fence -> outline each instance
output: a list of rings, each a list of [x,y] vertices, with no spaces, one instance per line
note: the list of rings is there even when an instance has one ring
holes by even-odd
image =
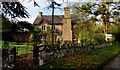
[[[29,54],[33,54],[33,46],[27,46],[23,47],[25,46],[19,46],[13,47],[7,46],[9,47],[4,48],[6,47],[2,47],[2,70],[15,70],[21,68],[23,69],[24,68],[30,67],[30,64],[32,67],[33,58],[32,60],[32,55],[28,57]],[[35,67],[35,64],[34,65]]]
[[[77,53],[85,52],[85,51],[98,48],[102,48],[103,47],[112,45],[112,43],[98,44],[100,43],[93,43],[89,44],[69,44],[55,45],[44,45],[33,48],[36,50],[33,50],[37,53],[34,54],[35,59],[36,58],[38,66],[41,66],[50,62],[56,59],[57,59],[68,56],[73,55]]]
[[[13,70],[14,69],[16,64],[15,65],[16,61],[16,47],[12,48],[2,48],[2,70]]]

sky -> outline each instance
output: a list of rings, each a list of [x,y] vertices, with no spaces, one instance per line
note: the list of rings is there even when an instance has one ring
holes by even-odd
[[[37,16],[39,12],[43,12],[43,15],[51,15],[52,14],[52,10],[51,12],[52,9],[48,9],[47,7],[51,4],[46,1],[48,0],[41,0],[37,1],[37,0],[36,1],[40,7],[36,7],[38,6],[34,7],[34,2],[29,0],[19,0],[21,4],[27,8],[26,10],[27,10],[30,15],[29,18],[21,18],[23,19],[17,18],[17,19],[21,21],[27,21],[33,24],[33,23]],[[61,9],[56,9],[54,13],[56,15],[63,15],[64,14],[63,7],[67,6],[67,4],[66,6],[64,2],[64,5],[61,6]],[[57,3],[62,4],[63,4],[62,1],[63,0],[55,0]],[[30,1],[30,2],[29,3],[29,1]]]
[[[19,21],[28,21],[28,22],[32,23],[32,25],[35,19],[35,20],[39,12],[43,12],[43,15],[51,15],[52,13],[51,9],[47,9],[47,7],[51,4],[47,0],[35,0],[40,7],[34,7],[34,3],[33,0],[30,1],[30,0],[19,0],[21,4],[24,6],[28,9],[26,9],[30,14],[29,18],[26,19],[26,18],[22,18],[21,20],[20,18],[17,18]],[[54,0],[56,2],[60,4],[62,4],[61,9],[56,9],[54,13],[55,15],[64,15],[64,11],[63,8],[68,6],[68,3],[71,3],[72,2],[84,1],[84,0],[68,0],[68,2],[67,2],[67,0]],[[90,0],[91,1],[91,0]],[[62,10],[61,10],[62,9]]]
[[[36,6],[36,7],[34,7],[34,3],[33,0],[30,1],[30,0],[19,0],[22,5],[26,7],[26,9],[30,15],[29,18],[22,18],[21,20],[20,18],[17,18],[18,20],[20,20],[20,21],[27,21],[33,24],[34,20],[35,20],[39,12],[43,12],[43,15],[51,15],[52,14],[52,11],[51,11],[52,9],[49,9],[47,8],[50,4],[47,0],[35,0],[36,2],[40,7],[38,7]],[[77,2],[79,1],[79,2],[84,2],[85,0],[68,0],[68,3],[67,3],[67,0],[54,0],[56,2],[60,4],[62,4],[61,9],[55,9],[55,12],[54,13],[55,15],[64,15],[64,11],[63,8],[68,6],[68,3]],[[87,2],[95,1],[95,0],[87,0]],[[63,1],[65,2],[63,3]],[[62,9],[62,10],[61,9]]]

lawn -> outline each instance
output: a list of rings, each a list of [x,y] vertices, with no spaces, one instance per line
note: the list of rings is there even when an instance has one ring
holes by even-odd
[[[29,45],[9,45],[12,47],[16,47],[17,51],[16,49],[17,55],[17,56],[23,54],[32,54],[33,52],[33,46]]]
[[[27,45],[13,45],[11,46],[15,46],[17,50],[15,51],[17,51],[17,55],[26,54],[32,54],[33,52],[33,46]]]
[[[16,46],[16,42],[10,42],[9,45],[11,47],[16,47],[17,51],[16,49],[17,53],[17,55],[25,54],[29,54],[33,53],[33,46],[25,44],[21,45],[23,44],[17,44]],[[3,41],[0,41],[0,48],[2,48]],[[8,48],[7,46],[6,48]]]
[[[38,68],[38,69],[42,68],[42,69],[57,68],[71,68],[86,69],[98,69],[102,66],[109,61],[120,52],[120,44],[116,44],[116,45],[105,47],[100,49],[96,49],[94,50],[88,51],[85,53],[77,54],[69,57],[65,57],[54,61],[55,62],[50,62],[49,64],[39,67]]]

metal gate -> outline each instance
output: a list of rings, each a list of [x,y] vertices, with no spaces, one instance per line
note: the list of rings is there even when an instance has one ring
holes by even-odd
[[[35,67],[36,64],[34,59],[33,56],[33,46],[26,45],[28,46],[17,46],[16,49],[16,67],[17,69],[21,69],[22,70],[24,67],[24,69],[27,68],[31,68]]]

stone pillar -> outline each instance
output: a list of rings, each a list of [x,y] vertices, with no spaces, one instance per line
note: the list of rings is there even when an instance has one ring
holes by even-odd
[[[66,7],[64,9],[65,16],[64,14],[63,25],[63,29],[62,33],[63,43],[68,42],[72,42],[72,33],[71,26],[72,28],[71,23],[70,10],[70,8]]]

